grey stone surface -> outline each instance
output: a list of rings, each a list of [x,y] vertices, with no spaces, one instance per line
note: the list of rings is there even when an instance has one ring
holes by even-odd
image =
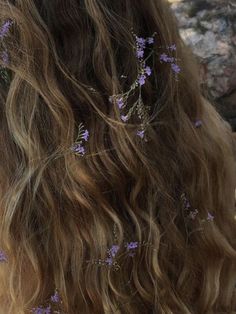
[[[202,84],[208,92],[209,96],[216,102],[217,106],[221,112],[231,122],[236,131],[236,0],[169,0],[171,6],[178,20],[180,34],[187,45],[191,47],[201,66],[202,80]]]

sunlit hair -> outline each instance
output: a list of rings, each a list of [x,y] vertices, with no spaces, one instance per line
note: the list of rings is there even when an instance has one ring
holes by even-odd
[[[231,130],[211,105],[201,95],[197,66],[179,36],[176,23],[166,2],[161,0],[0,0],[0,25],[10,18],[13,22],[4,40],[4,48],[8,54],[8,64],[1,59],[0,65],[8,68],[11,84],[1,83],[0,100],[0,214],[0,246],[7,256],[7,262],[0,264],[1,309],[6,314],[25,314],[48,299],[57,287],[63,301],[63,311],[69,314],[114,313],[205,314],[236,310],[235,294],[236,272],[236,232],[234,194],[236,175]],[[180,72],[177,81],[170,67],[160,61],[157,54],[150,66],[153,72],[141,89],[144,104],[151,107],[147,142],[142,141],[136,134],[139,121],[134,116],[125,124],[120,118],[119,109],[109,101],[109,96],[126,91],[137,77],[137,60],[133,47],[132,29],[138,36],[147,37],[156,32],[154,50],[176,43]],[[113,226],[116,226],[117,244],[121,246],[127,241],[152,244],[136,248],[134,257],[122,255],[118,271],[86,262],[106,258],[108,249],[114,244]],[[85,156],[78,156],[67,150],[76,139],[79,123],[84,124],[90,134]],[[186,219],[181,198],[184,193],[196,212],[195,219]],[[202,127],[196,127],[194,121],[201,119]],[[213,221],[207,220],[209,212],[214,217]]]

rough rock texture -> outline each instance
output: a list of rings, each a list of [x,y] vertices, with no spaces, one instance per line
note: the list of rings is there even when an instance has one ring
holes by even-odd
[[[180,29],[180,33],[187,45],[189,45],[200,62],[202,69],[202,85],[207,88],[209,96],[216,104],[216,106],[223,115],[231,124],[236,131],[236,0],[169,0],[172,8],[178,20]]]

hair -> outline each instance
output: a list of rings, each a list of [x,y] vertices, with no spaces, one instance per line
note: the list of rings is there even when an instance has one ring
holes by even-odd
[[[49,0],[0,0],[0,22],[10,19],[14,22],[3,42],[9,57],[9,64],[0,63],[10,73],[9,85],[1,81],[0,100],[0,218],[0,245],[7,255],[7,263],[0,264],[1,298],[4,314],[23,314],[47,300],[56,287],[61,295],[63,309],[61,313],[77,314],[104,313],[131,313],[198,314],[224,312],[230,313],[235,310],[236,256],[235,189],[236,185],[235,156],[232,132],[228,124],[223,121],[213,106],[203,95],[199,78],[198,66],[190,50],[184,44],[178,32],[177,23],[165,1],[161,0]],[[137,63],[131,30],[144,38],[156,32],[154,50],[175,43],[181,72],[176,80],[169,66],[160,62],[157,54],[152,55],[152,74],[142,87],[143,104],[151,107],[148,131],[149,141],[143,142],[134,134],[139,122],[134,116],[126,123],[121,121],[118,109],[108,100],[109,96],[121,93],[129,88],[137,76]],[[115,243],[121,247],[126,240],[140,243],[133,257],[127,256],[125,249],[121,249],[118,271],[88,261],[105,260],[108,247]],[[83,123],[90,134],[84,157],[67,150],[76,139],[79,123]],[[187,219],[181,198],[182,192],[198,212],[194,220]],[[202,125],[199,129],[193,125],[196,119],[201,119]],[[205,218],[210,212],[214,217],[213,222]]]

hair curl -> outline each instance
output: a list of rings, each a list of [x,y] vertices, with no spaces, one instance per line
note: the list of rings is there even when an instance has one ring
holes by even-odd
[[[1,213],[0,231],[1,247],[7,252],[8,262],[1,265],[0,273],[2,310],[6,314],[24,314],[50,296],[55,287],[60,291],[65,312],[70,314],[113,313],[129,313],[198,314],[224,312],[231,313],[236,310],[235,294],[236,270],[236,238],[234,192],[236,184],[235,161],[231,129],[220,117],[212,105],[203,98],[199,82],[197,65],[179,35],[176,22],[164,0],[18,0],[12,1],[0,0],[0,22],[10,19],[14,22],[3,44],[10,56],[6,67],[10,77],[10,84],[1,83],[0,98],[0,175]],[[108,97],[126,90],[137,76],[137,61],[132,50],[133,40],[130,29],[145,37],[157,31],[155,47],[176,43],[181,69],[178,81],[173,78],[170,68],[154,57],[152,66],[153,74],[143,87],[142,94],[145,105],[152,106],[148,132],[150,139],[148,143],[140,142],[134,131],[138,125],[135,118],[125,124],[120,120],[118,110],[109,102]],[[126,240],[152,243],[137,250],[134,258],[123,258],[119,271],[115,272],[85,261],[106,257],[106,249],[114,244],[112,225],[117,225],[117,245]],[[90,133],[86,155],[81,158],[68,151],[76,136],[77,128],[82,121]],[[179,191],[184,191],[198,213],[194,221],[186,223]],[[193,122],[200,118],[204,124],[196,130]],[[214,214],[214,222],[206,222],[207,212]],[[124,74],[128,76],[126,80],[119,78]]]

